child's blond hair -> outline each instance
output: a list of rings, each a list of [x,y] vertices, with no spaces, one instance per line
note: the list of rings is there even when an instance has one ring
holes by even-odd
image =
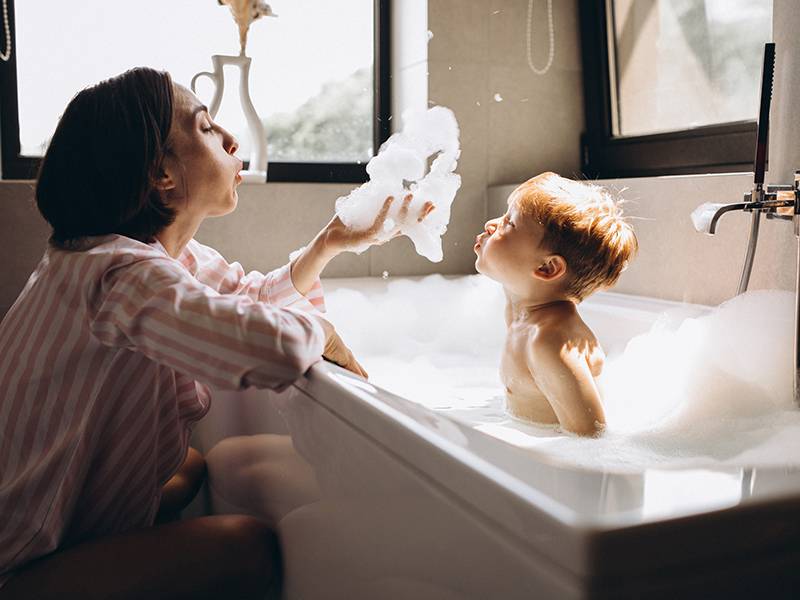
[[[598,289],[612,286],[638,250],[638,242],[632,227],[623,219],[620,203],[614,200],[608,192],[599,186],[567,179],[548,172],[530,179],[518,187],[512,194],[509,202],[516,202],[521,213],[535,219],[545,230],[542,246],[564,258],[567,264],[567,295],[580,301]]]

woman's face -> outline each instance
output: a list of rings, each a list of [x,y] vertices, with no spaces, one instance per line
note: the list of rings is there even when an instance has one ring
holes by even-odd
[[[185,87],[175,84],[175,98],[173,120],[169,136],[170,150],[164,161],[165,186],[170,206],[176,210],[179,218],[189,217],[202,219],[208,216],[224,215],[235,209],[238,199],[237,188],[242,179],[239,172],[242,168],[242,161],[233,154],[239,149],[235,138],[227,131],[213,122],[204,105]]]

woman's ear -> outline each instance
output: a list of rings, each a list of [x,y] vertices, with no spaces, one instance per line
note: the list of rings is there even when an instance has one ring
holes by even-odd
[[[163,192],[167,192],[173,190],[177,187],[177,183],[179,179],[178,175],[180,171],[179,167],[179,163],[174,155],[170,151],[166,151],[162,159],[161,164],[158,168],[152,182],[153,187]]]
[[[176,186],[174,179],[163,166],[158,172],[153,182],[153,187],[164,192],[174,189]]]
[[[565,259],[559,255],[551,255],[546,257],[542,263],[533,272],[534,277],[543,281],[554,281],[566,274],[567,266]]]

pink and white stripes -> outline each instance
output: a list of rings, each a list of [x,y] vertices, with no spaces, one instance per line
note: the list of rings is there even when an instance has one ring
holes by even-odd
[[[309,312],[325,309],[320,282],[304,297],[292,285],[289,264],[268,274],[245,272],[238,263],[229,264],[215,251],[192,240],[178,259],[172,259],[158,242],[148,245],[116,234],[94,239],[92,246],[76,253],[49,248],[16,302],[0,324],[0,585],[9,571],[57,549],[86,539],[151,525],[160,501],[160,489],[185,458],[191,425],[209,410],[209,391],[205,384],[229,389],[253,385],[282,390],[322,357],[325,333]]]

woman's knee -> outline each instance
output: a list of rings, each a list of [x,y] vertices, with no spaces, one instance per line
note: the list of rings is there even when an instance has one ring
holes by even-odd
[[[189,448],[186,458],[178,470],[163,487],[162,492],[161,504],[156,522],[161,523],[176,520],[183,509],[189,504],[199,491],[206,477],[206,465],[204,457],[195,449]]]
[[[225,515],[216,517],[219,534],[228,555],[235,561],[234,568],[238,573],[237,577],[243,577],[267,588],[281,578],[281,559],[279,542],[276,534],[267,524],[255,518],[244,515]]]
[[[182,468],[186,469],[197,476],[204,476],[206,469],[206,464],[203,455],[197,450],[191,447],[188,447],[187,454]]]

